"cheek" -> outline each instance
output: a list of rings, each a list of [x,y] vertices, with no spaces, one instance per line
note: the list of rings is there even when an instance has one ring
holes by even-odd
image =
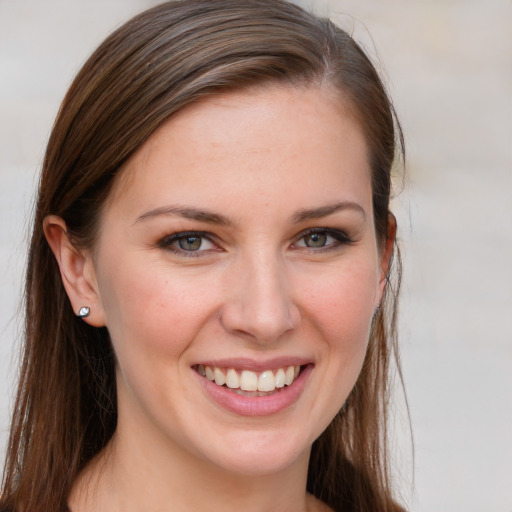
[[[366,265],[364,261],[331,272],[310,289],[307,308],[311,311],[311,315],[330,343],[333,350],[347,350],[352,345],[366,345],[370,325],[374,310],[374,303],[378,288],[376,266],[369,261]]]
[[[377,273],[373,264],[358,263],[338,272],[331,272],[329,278],[323,286],[316,286],[310,297],[309,305],[310,317],[315,330],[321,334],[325,349],[324,356],[327,370],[325,376],[337,397],[333,409],[334,413],[342,405],[353,386],[359,374],[366,354],[374,308],[374,298],[378,288]]]
[[[304,317],[307,321],[305,327],[307,329],[306,336],[316,341],[318,349],[318,386],[312,390],[314,405],[310,414],[318,419],[312,438],[316,438],[329,424],[344,404],[357,380],[363,364],[367,348],[373,312],[373,300],[377,287],[377,277],[376,266],[372,260],[362,258],[349,265],[349,264],[330,269],[329,273],[314,281],[315,285],[310,288],[304,307]]]
[[[169,269],[161,266],[120,263],[113,268],[103,283],[107,324],[117,361],[119,407],[132,412],[142,406],[148,416],[158,415],[157,411],[164,409],[172,417],[179,413],[168,393],[170,388],[184,398],[188,391],[183,385],[190,369],[184,355],[193,343],[202,327],[214,310],[214,296],[204,294],[204,287],[195,282],[192,288],[189,279],[180,275],[169,276]]]
[[[192,286],[186,276],[173,275],[164,267],[132,263],[118,265],[110,271],[102,289],[102,299],[106,313],[108,329],[118,357],[123,353],[145,353],[145,357],[157,359],[163,354],[177,357],[193,340],[195,335],[212,311],[213,298],[204,294],[204,286],[197,282]]]

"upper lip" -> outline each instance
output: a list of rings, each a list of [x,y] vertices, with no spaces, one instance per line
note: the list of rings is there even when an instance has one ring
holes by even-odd
[[[232,358],[198,361],[192,366],[201,365],[220,368],[230,368],[260,372],[266,370],[272,370],[290,366],[304,366],[313,362],[303,357],[282,356],[280,357],[262,360],[257,360],[249,358]]]

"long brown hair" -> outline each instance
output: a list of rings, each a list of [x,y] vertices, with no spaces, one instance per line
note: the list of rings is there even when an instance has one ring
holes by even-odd
[[[76,318],[61,282],[58,266],[44,237],[42,226],[44,217],[53,213],[64,219],[73,242],[82,247],[93,246],[102,207],[120,168],[162,123],[179,110],[202,97],[270,82],[307,86],[327,83],[336,88],[365,132],[372,175],[373,207],[377,239],[383,244],[388,235],[391,169],[397,150],[403,152],[403,138],[390,101],[373,65],[351,36],[326,19],[319,18],[283,0],[188,0],[167,2],[142,13],[111,34],[83,66],[64,99],[51,134],[43,166],[26,276],[26,313],[24,353],[3,478],[1,505],[22,512],[66,510],[69,493],[79,473],[108,443],[116,428],[117,415],[114,356],[106,328],[94,328]],[[396,353],[396,296],[399,280],[399,261],[395,256],[395,287],[389,281],[383,302],[373,321],[368,350],[360,377],[343,408],[313,446],[308,475],[308,490],[337,511],[399,511],[392,499],[386,448],[386,428],[390,359]]]

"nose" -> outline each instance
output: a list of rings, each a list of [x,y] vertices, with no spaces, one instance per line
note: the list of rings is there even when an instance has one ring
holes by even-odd
[[[228,332],[247,338],[254,342],[269,344],[278,341],[287,333],[296,329],[300,323],[300,311],[292,297],[291,286],[284,264],[279,257],[252,257],[232,268],[229,277],[226,281],[225,294],[226,298],[221,313],[221,323]]]

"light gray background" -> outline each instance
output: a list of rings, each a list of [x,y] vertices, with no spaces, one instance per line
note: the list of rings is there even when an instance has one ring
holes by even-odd
[[[405,129],[408,149],[408,168],[405,188],[395,202],[404,246],[405,274],[402,301],[402,355],[416,447],[414,488],[409,474],[410,463],[403,408],[397,408],[395,465],[402,467],[401,489],[412,510],[420,512],[512,512],[512,29],[512,1],[506,0],[321,0],[308,2],[315,10],[333,17],[365,44],[384,74]],[[26,238],[37,175],[53,119],[70,81],[88,55],[112,29],[138,11],[157,2],[149,0],[0,0],[0,456],[5,448],[8,413],[16,371],[16,351],[20,323],[19,308]]]

